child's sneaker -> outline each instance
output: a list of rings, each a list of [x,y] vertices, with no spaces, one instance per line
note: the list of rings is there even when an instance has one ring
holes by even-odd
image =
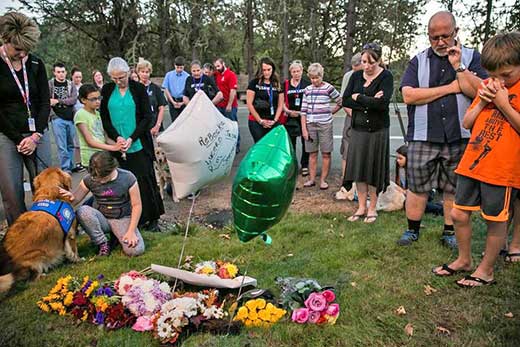
[[[105,242],[99,245],[99,249],[98,256],[109,256],[111,251],[110,252],[110,247],[108,242]]]

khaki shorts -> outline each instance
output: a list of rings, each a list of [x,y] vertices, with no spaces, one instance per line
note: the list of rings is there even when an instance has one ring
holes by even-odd
[[[321,123],[307,123],[307,128],[309,136],[309,140],[305,140],[305,150],[309,153],[316,152],[319,150],[323,153],[331,153],[333,150],[333,122],[323,124]]]

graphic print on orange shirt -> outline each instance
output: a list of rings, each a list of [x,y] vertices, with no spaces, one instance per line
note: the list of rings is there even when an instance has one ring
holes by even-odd
[[[508,120],[494,104],[490,102],[477,117],[471,131],[471,137],[461,160],[455,172],[461,175],[476,179],[486,183],[502,186],[520,188],[520,135],[511,125]],[[509,102],[516,111],[520,111],[520,101],[517,96],[520,92],[520,81],[509,89]],[[473,109],[479,102],[479,96],[473,102],[469,109]]]

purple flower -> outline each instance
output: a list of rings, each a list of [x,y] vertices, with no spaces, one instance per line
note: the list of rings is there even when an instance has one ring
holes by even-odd
[[[99,274],[97,277],[98,280],[102,280],[104,277],[104,275],[103,274]]]
[[[106,287],[104,292],[106,296],[110,297],[114,295],[114,293],[110,287]]]
[[[105,320],[104,314],[100,311],[96,313],[95,318],[95,323],[99,325],[105,324],[104,323],[104,318]]]
[[[95,291],[95,295],[98,296],[102,296],[104,293],[104,289],[105,288],[101,287],[99,288]]]
[[[82,293],[85,293],[87,289],[91,286],[92,282],[92,280],[88,280],[81,290]]]

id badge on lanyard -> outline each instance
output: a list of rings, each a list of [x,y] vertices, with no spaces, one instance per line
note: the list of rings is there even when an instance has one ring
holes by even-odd
[[[295,106],[299,106],[301,105],[301,101],[300,97],[296,97],[295,100]]]
[[[269,87],[269,93],[268,91],[269,96],[270,108],[270,112],[271,116],[274,116],[275,114],[273,99],[273,95],[272,84],[270,84]]]
[[[27,108],[28,116],[28,125],[29,131],[34,132],[36,131],[36,126],[34,118],[32,116],[30,108],[30,99],[29,92],[28,77],[25,63],[28,59],[27,55],[21,62],[22,66],[25,91],[22,85],[6,52],[4,47],[1,47],[1,51],[3,60],[5,61],[8,66],[15,81],[21,94],[25,104]]]

